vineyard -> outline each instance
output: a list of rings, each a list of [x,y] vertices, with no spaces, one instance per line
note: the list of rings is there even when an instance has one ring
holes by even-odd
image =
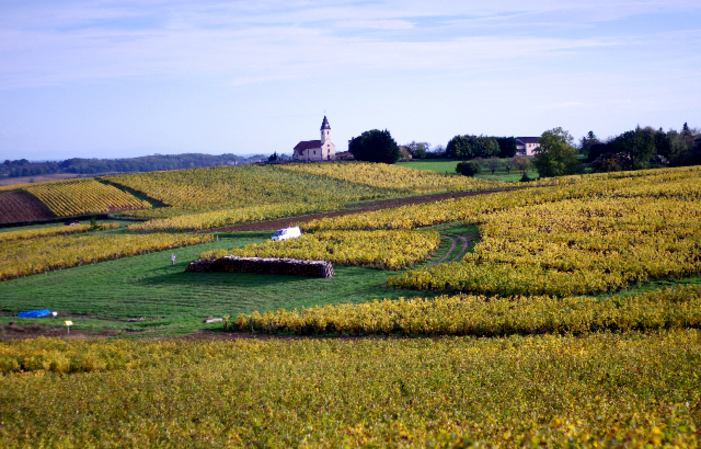
[[[673,328],[701,328],[701,286],[694,285],[671,289],[666,289],[627,296],[618,296],[602,301],[594,297],[576,297],[558,298],[547,296],[522,296],[494,299],[484,296],[466,295],[375,301],[369,303],[319,306],[299,311],[268,311],[264,313],[240,314],[226,329],[236,331],[253,331],[269,333],[288,332],[302,335],[327,334],[360,335],[392,334],[415,335],[467,335],[479,337],[512,335],[569,334],[579,335],[591,332],[612,331],[616,332],[637,330],[654,331]]]
[[[93,230],[92,225],[76,225],[72,226],[61,226],[5,232],[0,233],[0,243],[16,240],[21,240],[32,239],[40,237],[45,237],[83,233]],[[117,228],[119,225],[115,223],[104,223],[97,226],[96,230],[105,230]]]
[[[49,339],[0,343],[0,370],[11,373],[0,377],[0,446],[8,449],[34,447],[58,448],[85,447],[97,448],[276,447],[336,448],[400,447],[415,448],[610,447],[614,448],[649,447],[697,448],[701,423],[699,418],[701,334],[695,329],[639,333],[595,333],[577,337],[552,335],[496,338],[245,340],[230,341],[92,341]]]
[[[298,238],[281,241],[271,241],[261,244],[255,244],[240,248],[234,248],[228,253],[223,250],[201,254],[200,259],[215,259],[229,254],[246,257],[273,257],[312,260],[327,260],[343,266],[359,266],[395,270],[408,267],[425,260],[436,251],[440,243],[438,233],[431,231],[420,232],[398,231],[375,231],[335,232],[331,231],[312,234],[305,234]]]
[[[333,164],[292,164],[280,165],[281,169],[312,174],[366,185],[378,188],[400,191],[405,195],[447,191],[485,190],[503,187],[497,182],[469,177],[444,175],[432,171],[418,170],[388,164],[356,162],[342,162]]]
[[[138,209],[144,209],[152,207],[150,203],[139,200],[131,195],[116,188],[99,182],[93,179],[80,179],[26,186],[22,189],[34,196],[58,217],[65,217],[89,214]]]
[[[206,230],[235,224],[281,218],[297,216],[339,208],[338,205],[318,203],[314,204],[296,204],[279,204],[241,208],[232,210],[223,210],[205,213],[175,216],[170,218],[154,219],[145,222],[129,225],[128,230],[138,232],[172,232]]]
[[[167,218],[179,215],[190,215],[196,212],[204,212],[235,209],[276,204],[295,204],[338,203],[389,196],[388,192],[381,189],[306,173],[280,170],[272,166],[216,167],[188,170],[112,176],[104,178],[110,182],[139,191],[172,207],[151,212],[144,211],[132,215],[153,218]]]
[[[326,218],[304,223],[301,238],[271,242],[269,232],[217,232],[217,236],[185,233],[252,221],[299,216],[334,208],[351,201],[430,192],[493,188],[490,184],[436,174],[421,176],[377,164],[323,164],[228,167],[109,177],[110,181],[171,206],[130,212],[155,219],[112,231],[84,234],[90,227],[50,227],[0,233],[0,340],[0,419],[0,448],[93,448],[194,447],[405,448],[636,447],[699,448],[701,435],[701,167],[542,179],[526,188]],[[291,276],[254,267],[242,273],[190,269],[227,255],[332,261],[334,276],[326,278]],[[14,339],[36,326],[59,326],[63,316],[74,321],[70,338]],[[63,312],[60,318],[17,322],[16,311],[42,306]],[[122,338],[91,340],[91,329]],[[212,316],[223,321],[203,325]]]
[[[570,177],[569,182],[562,181],[562,185],[549,187],[531,188],[446,200],[430,204],[423,204],[376,211],[356,215],[324,219],[301,224],[304,229],[309,231],[336,230],[412,229],[460,220],[475,224],[483,222],[485,216],[498,211],[520,207],[526,207],[572,199],[621,198],[648,198],[654,200],[669,198],[692,202],[701,200],[701,170],[697,167],[679,169],[651,170],[643,172],[636,172],[634,176],[612,176]]]
[[[160,234],[151,234],[147,235],[99,235],[39,237],[28,240],[16,240],[3,242],[0,252],[0,281],[41,273],[109,260],[202,243],[213,240],[211,235]]]
[[[701,202],[686,199],[690,192],[679,195],[675,184],[671,183],[652,189],[647,184],[633,196],[607,197],[557,201],[530,207],[517,207],[483,215],[480,227],[482,241],[462,261],[408,272],[389,280],[390,285],[423,289],[435,289],[506,295],[532,295],[545,294],[562,296],[600,293],[614,291],[654,279],[675,278],[701,274]],[[698,189],[701,179],[687,179],[689,189]]]

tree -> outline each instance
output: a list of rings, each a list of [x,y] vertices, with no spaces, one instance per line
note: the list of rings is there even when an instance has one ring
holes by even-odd
[[[456,168],[456,172],[462,175],[471,177],[481,172],[481,167],[479,163],[475,161],[470,161],[468,162],[461,162],[457,164]]]
[[[596,135],[591,131],[589,131],[586,136],[585,136],[580,139],[581,153],[587,156],[594,145],[600,144],[600,142]]]
[[[430,143],[426,142],[417,142],[413,141],[405,145],[411,153],[413,158],[420,159],[426,159],[427,153],[430,148]]]
[[[276,162],[279,160],[279,156],[278,156],[277,152],[274,152],[273,154],[268,157],[268,162]]]
[[[453,137],[449,142],[446,151],[447,157],[462,159],[473,159],[479,157],[485,158],[498,155],[499,153],[499,146],[496,139],[482,136],[467,135],[459,136]]]
[[[507,172],[507,174],[510,174],[510,171],[513,167],[514,169],[514,163],[513,158],[512,158],[505,160],[504,164],[503,164]]]
[[[626,132],[616,138],[612,144],[615,153],[619,155],[624,169],[635,170],[646,167],[656,152],[654,132],[651,128],[642,129],[638,127],[634,130]]]
[[[519,155],[511,158],[511,164],[513,167],[524,175],[526,175],[530,168],[532,164],[530,159],[527,156]]]
[[[515,156],[517,151],[516,145],[516,141],[515,137],[495,137],[494,139],[496,140],[499,148],[499,158],[511,158]]]
[[[393,164],[399,160],[400,156],[400,151],[397,144],[387,129],[383,131],[375,129],[364,132],[358,137],[351,140],[349,144],[349,150],[356,160],[371,162],[379,162]]]
[[[492,176],[498,168],[501,167],[502,164],[500,159],[496,157],[491,157],[487,159],[486,158],[485,164],[491,171]]]
[[[538,140],[540,146],[534,150],[535,156],[533,162],[539,173],[540,177],[549,177],[569,175],[583,172],[583,167],[576,157],[576,150],[572,145],[574,139],[568,132],[559,127],[544,132]]]

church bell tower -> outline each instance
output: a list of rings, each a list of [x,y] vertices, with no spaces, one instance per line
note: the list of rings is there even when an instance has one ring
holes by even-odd
[[[330,138],[330,131],[331,129],[328,121],[326,116],[324,116],[320,131],[321,131],[321,140],[320,138],[322,148],[323,148],[326,141],[331,139]]]

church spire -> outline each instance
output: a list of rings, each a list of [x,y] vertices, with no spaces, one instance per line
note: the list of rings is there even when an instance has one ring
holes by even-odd
[[[331,129],[328,121],[326,116],[325,115],[321,126],[321,130],[329,129],[329,130]]]

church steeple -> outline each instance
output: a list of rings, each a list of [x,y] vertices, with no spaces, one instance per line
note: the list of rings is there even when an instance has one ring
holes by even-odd
[[[328,121],[326,116],[325,115],[320,129],[321,133],[321,145],[323,146],[326,141],[331,139],[330,138],[330,131],[331,129]]]

